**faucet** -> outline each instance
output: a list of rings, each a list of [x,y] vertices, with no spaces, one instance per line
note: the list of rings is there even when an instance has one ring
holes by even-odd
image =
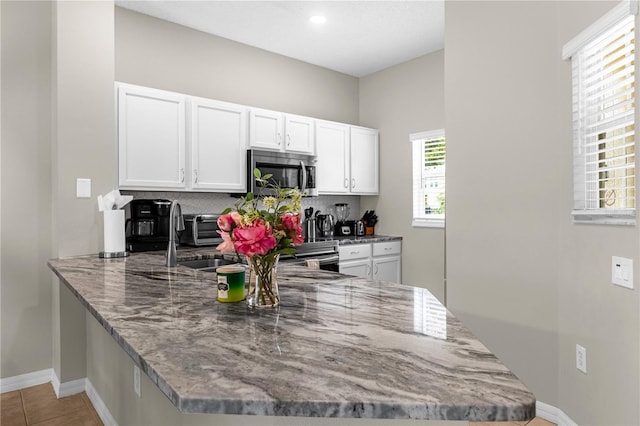
[[[185,230],[180,204],[175,200],[171,203],[169,218],[169,240],[166,255],[166,266],[171,267],[177,266],[176,239],[176,232],[183,231]]]

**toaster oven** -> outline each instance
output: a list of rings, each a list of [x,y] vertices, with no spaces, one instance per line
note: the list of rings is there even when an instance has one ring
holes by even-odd
[[[202,214],[183,214],[185,229],[179,243],[194,246],[206,246],[217,245],[223,242],[222,238],[217,232],[218,228],[217,221],[220,215]]]

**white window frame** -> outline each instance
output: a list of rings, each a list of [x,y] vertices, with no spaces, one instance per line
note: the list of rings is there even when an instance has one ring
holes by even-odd
[[[638,13],[638,0],[624,0],[618,3],[615,7],[570,41],[563,48],[562,55],[564,60],[571,59],[573,71],[572,83],[573,89],[573,111],[574,115],[573,124],[574,182],[573,199],[574,207],[572,213],[574,223],[584,223],[614,225],[636,225],[636,211],[635,204],[638,200],[637,192],[638,184],[634,185],[634,208],[605,208],[599,206],[601,186],[595,189],[590,188],[587,180],[589,163],[585,146],[594,146],[594,142],[585,135],[585,117],[594,116],[584,112],[587,106],[583,98],[582,81],[581,74],[582,68],[581,63],[584,59],[584,49],[631,16],[634,16],[634,26],[636,34],[635,17]],[[638,178],[637,155],[637,135],[635,131],[637,111],[633,111],[634,137],[634,160],[635,174],[634,181]],[[599,107],[598,111],[605,110],[597,103],[591,103],[590,108]],[[634,88],[635,105],[637,105],[637,93]],[[593,192],[597,194],[594,199]],[[601,182],[600,177],[596,182]],[[600,122],[597,118],[596,123]]]
[[[420,227],[441,228],[445,228],[445,214],[433,214],[432,217],[425,217],[415,216],[414,208],[416,201],[416,180],[423,180],[417,177],[418,171],[422,177],[422,171],[424,168],[424,148],[423,141],[431,139],[436,139],[445,137],[445,129],[434,130],[410,134],[409,139],[412,145],[412,227]]]

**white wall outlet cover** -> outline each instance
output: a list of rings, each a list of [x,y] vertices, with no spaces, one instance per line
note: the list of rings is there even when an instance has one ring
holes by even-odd
[[[612,272],[612,282],[613,284],[632,289],[634,288],[633,277],[633,260],[629,258],[625,258],[616,256],[612,256]]]
[[[587,366],[586,349],[580,345],[576,343],[576,368],[586,374],[587,372]]]
[[[85,178],[78,178],[76,184],[76,194],[77,198],[91,198],[91,179]]]

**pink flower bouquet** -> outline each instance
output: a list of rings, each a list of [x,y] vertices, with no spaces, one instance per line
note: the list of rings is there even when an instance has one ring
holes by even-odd
[[[258,306],[277,306],[279,299],[275,277],[275,268],[281,254],[295,254],[295,247],[303,243],[300,212],[301,208],[301,192],[297,189],[282,189],[269,183],[270,175],[262,176],[260,170],[254,169],[254,176],[264,186],[268,186],[276,189],[276,195],[259,198],[250,193],[236,203],[235,209],[226,209],[218,220],[219,233],[224,241],[216,248],[223,253],[234,252],[246,256],[252,269],[252,277],[247,301],[250,306],[253,302]]]

